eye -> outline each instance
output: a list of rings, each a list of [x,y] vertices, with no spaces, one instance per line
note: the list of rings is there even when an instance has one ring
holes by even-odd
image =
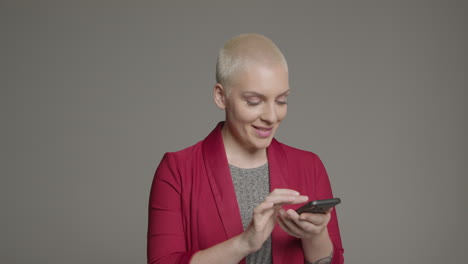
[[[247,105],[252,106],[258,105],[263,101],[259,98],[257,97],[248,97],[244,100],[246,100]]]
[[[278,98],[277,99],[276,101],[278,104],[285,105],[287,104],[287,100],[286,96],[282,96]]]
[[[258,100],[258,101],[247,100],[247,102],[246,100],[247,105],[251,106],[255,106],[260,104],[262,102]]]

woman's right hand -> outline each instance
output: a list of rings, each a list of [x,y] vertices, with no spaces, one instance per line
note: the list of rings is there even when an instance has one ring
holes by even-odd
[[[250,253],[254,252],[260,249],[263,244],[269,237],[276,223],[276,217],[282,205],[287,204],[296,204],[303,203],[308,201],[308,197],[299,194],[299,192],[289,189],[275,189],[266,197],[264,201],[254,208],[251,222],[241,236]]]
[[[276,223],[276,218],[282,205],[287,204],[297,204],[307,202],[308,197],[300,195],[297,191],[286,189],[274,189],[265,199],[265,200],[254,209],[252,219],[249,225],[244,232],[223,242],[209,248],[196,252],[189,263],[194,264],[204,264],[227,263],[231,264],[238,263],[249,254],[259,250],[270,235]]]

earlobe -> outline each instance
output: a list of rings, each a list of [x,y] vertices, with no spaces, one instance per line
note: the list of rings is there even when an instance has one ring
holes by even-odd
[[[224,88],[221,84],[217,83],[214,87],[213,90],[213,94],[215,103],[219,109],[223,110],[226,108],[225,101],[225,97]]]

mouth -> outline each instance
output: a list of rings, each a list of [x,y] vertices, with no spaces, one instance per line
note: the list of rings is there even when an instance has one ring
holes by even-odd
[[[267,127],[253,126],[254,128],[262,131],[269,131],[273,129],[273,127]]]
[[[254,127],[257,134],[259,136],[263,138],[269,137],[272,133],[273,131],[273,127],[265,127],[255,126],[251,125]]]

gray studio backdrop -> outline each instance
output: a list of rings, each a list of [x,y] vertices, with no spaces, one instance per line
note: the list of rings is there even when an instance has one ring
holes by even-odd
[[[122,1],[0,1],[1,40],[1,185],[1,263],[144,263],[146,259],[146,237],[148,196],[153,174],[164,152],[182,149],[203,139],[224,116],[213,104],[211,95],[217,51],[227,39],[239,33],[254,32],[265,34],[274,40],[284,52],[290,66],[291,93],[288,116],[277,134],[278,139],[290,145],[316,152],[323,160],[329,173],[335,193],[344,202],[337,208],[347,263],[464,263],[467,250],[467,154],[467,1],[369,1],[331,1],[224,3],[214,1],[200,5],[193,2]]]

